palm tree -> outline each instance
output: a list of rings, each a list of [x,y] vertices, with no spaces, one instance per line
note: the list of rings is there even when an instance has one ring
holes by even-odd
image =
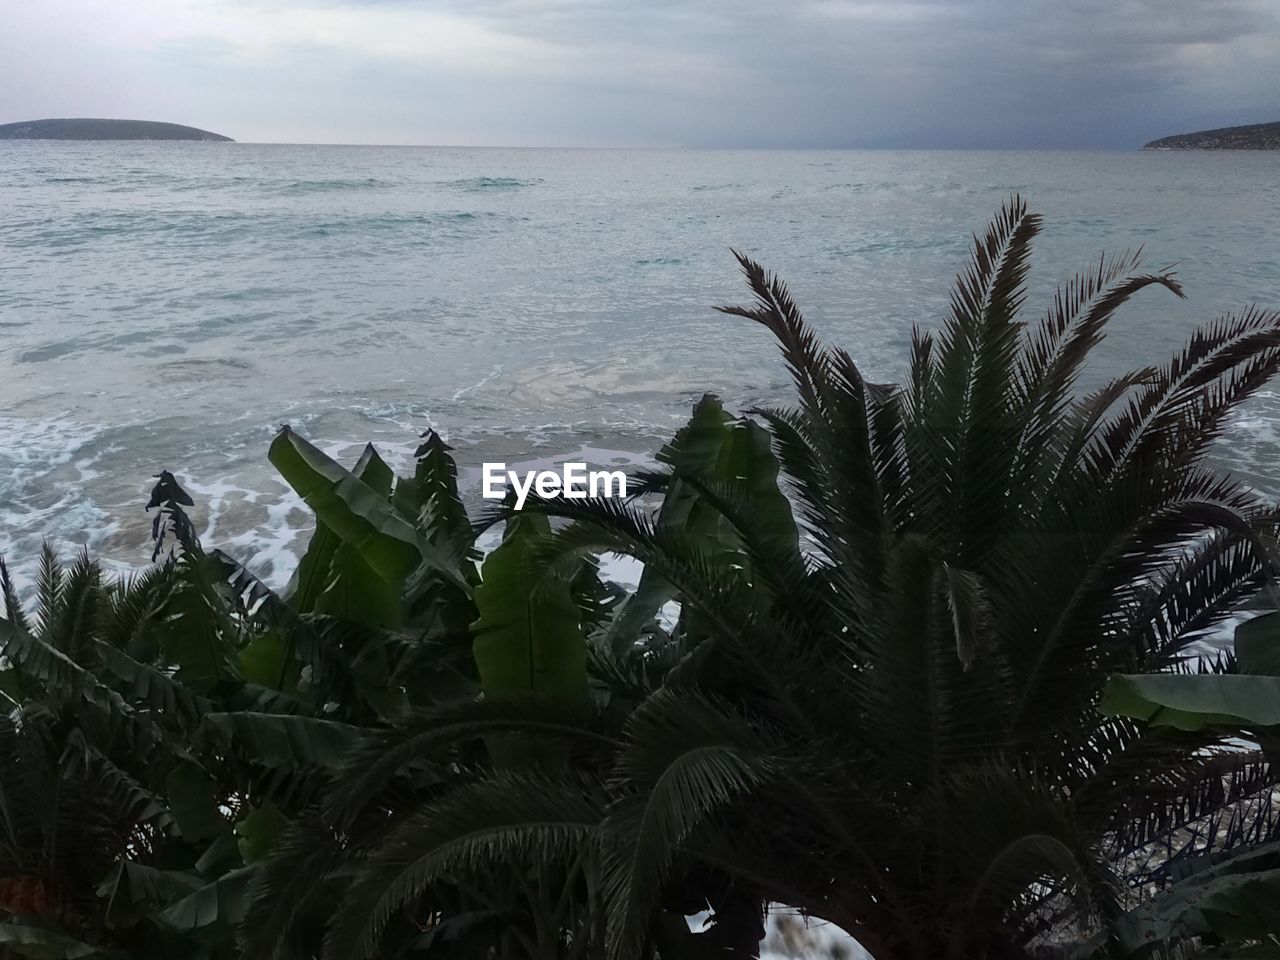
[[[325,877],[355,878],[330,926],[326,957],[369,957],[396,911],[512,864],[565,883],[550,902],[576,901],[575,922],[507,956],[551,956],[559,948],[612,958],[750,955],[765,903],[781,902],[844,927],[881,959],[1024,956],[1044,940],[1098,933],[1150,879],[1142,855],[1160,844],[1176,858],[1185,830],[1273,788],[1274,776],[1255,754],[1223,750],[1220,733],[1153,728],[1097,710],[1108,674],[1191,669],[1194,644],[1264,586],[1277,524],[1273,508],[1206,459],[1228,416],[1280,368],[1280,316],[1255,309],[1199,329],[1168,363],[1131,372],[1082,394],[1076,385],[1116,308],[1148,286],[1182,293],[1170,271],[1141,272],[1136,255],[1103,260],[1065,285],[1038,323],[1022,320],[1030,248],[1041,221],[1014,197],[976,242],[939,335],[914,332],[909,375],[901,388],[866,383],[849,353],[820,343],[779,281],[740,255],[756,303],[724,311],[759,323],[775,335],[796,386],[796,406],[755,412],[767,426],[800,529],[779,519],[777,488],[766,461],[692,456],[705,437],[693,429],[643,489],[667,492],[658,516],[640,502],[546,500],[531,507],[570,522],[546,537],[539,555],[550,570],[582,552],[617,551],[643,560],[647,580],[605,627],[593,637],[593,666],[610,688],[574,720],[560,704],[494,698],[427,715],[372,752],[338,785],[336,807],[395,783],[396,770],[428,770],[468,738],[537,733],[569,745],[552,766],[479,772],[417,807],[379,807],[386,829]],[[652,613],[669,597],[682,604],[675,631],[634,631],[627,605]],[[713,935],[691,936],[680,915],[711,909]]]
[[[117,956],[219,960],[237,955],[233,928],[243,910],[242,892],[290,818],[308,805],[361,730],[351,723],[375,711],[365,688],[386,695],[393,683],[377,681],[377,664],[352,665],[374,633],[323,617],[304,619],[228,556],[201,548],[183,507],[193,503],[171,474],[163,472],[151,498],[157,514],[155,564],[131,576],[112,580],[84,551],[67,567],[45,545],[30,610],[25,609],[0,559],[0,691],[0,956],[72,957]]]
[[[4,563],[0,559],[0,585],[6,616],[0,619],[0,647],[6,656],[0,678],[6,710],[0,721],[0,912],[5,917],[0,946],[18,955],[88,956],[98,949],[108,952],[122,941],[121,931],[111,932],[99,887],[127,858],[146,859],[161,845],[173,821],[146,773],[165,751],[158,728],[129,709],[122,698],[80,665],[100,667],[107,656],[131,662],[129,654],[149,645],[166,574],[159,569],[118,583],[109,583],[84,551],[66,568],[45,545],[36,588],[38,606],[31,616],[23,610]]]
[[[820,344],[780,282],[746,257],[739,258],[757,303],[725,312],[757,321],[776,336],[797,388],[797,407],[763,411],[812,549],[802,556],[759,535],[748,497],[731,484],[704,490],[739,532],[751,566],[718,562],[692,543],[660,535],[638,509],[543,504],[578,521],[558,539],[561,550],[589,542],[635,555],[675,584],[706,630],[704,668],[652,695],[633,715],[613,775],[611,805],[604,821],[610,954],[624,958],[642,949],[660,890],[688,864],[712,863],[759,894],[841,924],[879,957],[1016,956],[1068,919],[1084,931],[1121,910],[1127,862],[1136,851],[1273,780],[1257,757],[1215,750],[1216,738],[1148,730],[1096,711],[1108,673],[1166,670],[1188,661],[1189,646],[1260,588],[1270,568],[1273,508],[1205,459],[1227,416],[1280,368],[1280,316],[1255,310],[1201,328],[1168,364],[1128,373],[1080,396],[1075,384],[1116,308],[1147,286],[1181,292],[1169,271],[1140,272],[1137,256],[1105,260],[1064,287],[1038,324],[1021,321],[1030,250],[1041,221],[1015,197],[974,244],[971,266],[959,277],[941,334],[914,333],[909,378],[901,389],[868,384],[847,352]]]

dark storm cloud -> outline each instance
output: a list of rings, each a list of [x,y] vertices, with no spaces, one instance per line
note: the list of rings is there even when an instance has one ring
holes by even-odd
[[[145,114],[193,104],[245,137],[413,142],[612,143],[771,146],[1129,147],[1158,135],[1202,126],[1280,119],[1280,4],[1274,0],[704,0],[230,0],[132,0],[141,13],[114,32],[106,0],[52,0],[22,10],[0,45],[0,62],[39,63],[45,75],[37,88],[0,84],[0,109],[12,114],[55,113],[86,86],[85,68],[117,76],[117,86],[92,84],[95,96],[123,104],[115,113]],[[72,39],[49,23],[94,22],[109,25]],[[61,37],[58,51],[41,50],[41,40]]]

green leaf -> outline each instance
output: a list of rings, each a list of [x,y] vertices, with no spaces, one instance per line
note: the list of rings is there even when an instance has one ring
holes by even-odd
[[[300,561],[293,574],[285,592],[289,604],[300,615],[312,613],[327,584],[333,555],[342,541],[318,518],[316,528]]]
[[[1280,676],[1280,610],[1256,617],[1238,625],[1233,636],[1239,673],[1275,676]]]
[[[237,839],[232,830],[226,830],[217,837],[201,854],[194,864],[195,871],[202,878],[215,878],[221,876],[230,870],[238,868],[242,865]],[[206,879],[201,879],[201,885],[209,881]]]
[[[969,670],[985,638],[989,616],[988,604],[979,578],[976,574],[942,563],[942,570],[945,580],[947,606],[951,615],[957,655],[964,669]]]
[[[715,396],[707,393],[695,406],[689,422],[657,454],[658,460],[671,466],[676,474],[663,499],[656,525],[660,533],[678,532],[714,542],[732,539],[727,521],[698,495],[697,490],[680,480],[681,475],[695,475],[708,480],[719,479],[718,464],[728,465],[732,457],[732,419]],[[606,632],[606,643],[616,656],[626,657],[647,625],[651,623],[664,605],[676,597],[676,588],[650,568],[645,568],[635,591],[620,604]]]
[[[274,850],[281,836],[288,824],[287,820],[270,800],[265,800],[235,825],[235,832],[238,838],[238,847],[245,865],[251,865],[266,857]]]
[[[160,912],[155,919],[161,925],[177,932],[188,933],[213,927],[229,930],[243,917],[246,906],[244,893],[252,870],[247,867],[229,872],[217,880],[197,890]]]
[[[1146,955],[1153,943],[1167,943],[1194,937],[1211,937],[1221,941],[1255,939],[1280,933],[1280,844],[1273,843],[1251,849],[1195,872],[1154,899],[1122,916],[1112,928],[1113,944],[1119,948],[1118,956]]]
[[[169,661],[178,666],[177,680],[198,693],[209,694],[223,681],[235,678],[233,639],[236,631],[230,616],[222,563],[195,548],[185,550],[178,565],[174,588],[169,601],[161,648]]]
[[[609,622],[617,606],[629,596],[625,588],[612,581],[606,582],[600,577],[599,562],[594,556],[586,556],[581,558],[570,582],[572,596],[579,610],[585,632],[589,635],[598,628]]]
[[[319,520],[344,543],[349,544],[380,577],[399,586],[421,561],[419,538],[414,528],[404,521],[379,491],[349,472],[286,426],[277,435],[270,447],[269,458],[284,478],[313,511]]]
[[[691,419],[657,455],[657,459],[672,466],[672,476],[656,521],[657,534],[665,538],[676,538],[697,548],[710,562],[741,570],[746,580],[754,583],[753,564],[774,554],[797,555],[800,539],[791,506],[778,484],[780,469],[769,432],[751,420],[733,420],[715,396],[707,394],[696,404]],[[635,592],[623,601],[606,631],[606,643],[615,656],[625,658],[639,636],[667,602],[677,598],[677,590],[650,567],[645,569]],[[735,523],[749,534],[758,552],[749,554],[743,547],[743,537]]]
[[[323,957],[347,960],[396,955],[390,947],[381,952],[376,949],[383,930],[401,906],[416,902],[439,885],[456,883],[459,877],[491,878],[497,865],[517,867],[496,874],[499,883],[524,875],[547,876],[529,869],[546,864],[561,872],[592,845],[602,813],[602,798],[575,777],[552,779],[541,773],[521,775],[501,771],[482,781],[463,785],[441,798],[423,805],[395,825],[384,844],[364,861],[357,875],[339,899],[338,910],[329,928]]]
[[[429,629],[439,626],[452,633],[464,633],[476,616],[468,585],[474,585],[479,580],[474,553],[475,534],[458,491],[456,464],[449,454],[450,449],[434,431],[427,431],[416,453],[417,459],[414,476],[398,480],[393,498],[396,508],[417,527],[420,534],[450,562],[456,577],[443,577],[432,569],[422,568],[408,582],[406,594],[411,624]]]
[[[350,544],[338,544],[331,557],[328,583],[314,604],[316,613],[370,626],[394,629],[403,623],[402,583],[391,582],[380,576]]]
[[[332,551],[327,582],[315,605],[316,612],[347,621],[392,629],[400,626],[404,619],[403,584],[389,581],[378,575],[350,544],[341,543]],[[395,476],[371,445],[367,446],[353,469],[353,475],[385,497],[391,497]]]
[[[1280,677],[1244,675],[1203,675],[1151,674],[1147,675],[1115,675],[1108,680],[1100,708],[1106,715],[1131,717],[1159,726],[1169,726],[1186,731],[1198,731],[1210,726],[1247,727],[1280,725]]]
[[[458,491],[456,465],[450,454],[451,448],[432,430],[423,434],[423,442],[416,451],[417,460],[413,477],[398,480],[393,499],[395,505],[435,544],[454,548],[471,546],[474,536],[464,505]],[[474,575],[474,566],[468,563],[468,572]]]
[[[334,683],[345,670],[342,651],[334,647],[311,619],[298,611],[238,561],[217,549],[209,554],[220,563],[231,588],[233,601],[253,623],[268,631],[241,650],[240,663],[251,675],[244,676],[247,686],[291,695],[297,692],[303,665],[310,670],[310,684],[322,698],[331,693],[343,701],[342,693],[334,691]],[[325,569],[314,574],[316,594],[306,602],[308,612],[331,611],[333,615],[357,624],[377,619],[374,596],[386,597],[383,618],[392,623],[400,617],[400,604],[394,588],[373,573],[352,548],[326,533],[332,547],[324,552]],[[351,585],[342,567],[347,561],[358,566],[369,586],[363,591]],[[268,712],[297,712],[238,703],[235,708],[264,710]],[[350,602],[336,604],[333,598],[339,593],[350,597]],[[316,536],[325,532],[322,525]]]
[[[490,696],[534,694],[577,700],[587,696],[587,652],[578,610],[565,578],[535,562],[538,543],[550,534],[547,518],[525,512],[508,520],[503,542],[483,562],[480,585],[473,591],[479,616],[473,627],[475,634],[473,649],[484,693]]]
[[[193,725],[210,707],[207,700],[189,690],[181,683],[162,671],[137,661],[121,651],[100,641],[96,649],[105,669],[119,681],[115,686],[122,696],[132,704],[141,704],[162,715],[176,718],[182,723]]]
[[[345,753],[361,738],[361,729],[347,724],[302,716],[247,712],[213,713],[206,716],[205,722],[238,744],[248,757],[265,766],[292,768],[311,766],[334,768],[341,766]]]
[[[772,435],[757,423],[744,419],[734,425],[731,436],[730,455],[720,470],[730,482],[741,486],[744,497],[751,505],[755,531],[774,547],[793,551],[799,549],[799,534],[790,503],[778,484],[780,467],[772,448]]]
[[[368,445],[351,473],[286,428],[272,441],[271,460],[317,515],[317,529],[290,587],[290,603],[298,613],[315,612],[379,627],[396,628],[404,622],[406,581],[416,572],[415,584],[429,570],[432,580],[465,589],[457,560],[412,525],[391,502],[394,475],[372,447]]]
[[[100,887],[99,895],[108,899],[118,900],[123,896],[127,902],[135,906],[148,905],[155,907],[165,906],[183,898],[203,886],[204,882],[197,874],[174,870],[164,870],[131,860],[123,860],[117,877]]]
[[[132,711],[119,694],[102,683],[91,673],[65,654],[9,621],[0,620],[0,654],[18,668],[21,681],[37,680],[60,696],[78,696],[109,712],[132,717]]]
[[[278,631],[269,631],[254,637],[239,653],[240,672],[246,682],[268,688],[290,690],[296,686],[290,679],[296,680],[297,667],[293,660],[287,639]]]
[[[396,481],[395,474],[378,453],[372,444],[366,444],[351,473],[384,498],[390,498]]]
[[[182,763],[175,767],[165,781],[170,810],[181,834],[187,841],[198,842],[212,839],[227,831],[228,824],[219,808],[217,783],[200,768],[190,763]]]

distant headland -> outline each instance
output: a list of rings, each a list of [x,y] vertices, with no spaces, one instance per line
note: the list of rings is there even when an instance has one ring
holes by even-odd
[[[164,122],[132,120],[76,118],[72,119],[46,119],[5,124],[0,124],[0,140],[18,139],[78,140],[85,141],[118,140],[189,141],[208,141],[233,142],[231,138],[219,134],[188,126]]]
[[[1229,127],[1171,136],[1151,141],[1143,146],[1143,150],[1275,150],[1280,149],[1280,122]]]

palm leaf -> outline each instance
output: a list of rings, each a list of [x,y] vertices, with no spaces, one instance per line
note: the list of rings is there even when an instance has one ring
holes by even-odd
[[[593,840],[602,812],[601,799],[589,785],[573,779],[555,780],[544,776],[502,772],[485,781],[460,788],[444,799],[428,804],[397,826],[368,860],[330,926],[323,955],[328,960],[373,957],[378,938],[393,911],[427,891],[435,882],[471,875],[485,875],[495,861],[527,867],[544,863],[568,865]]]
[[[301,768],[312,767],[338,768],[342,766],[345,756],[359,742],[360,730],[347,724],[303,716],[271,714],[242,711],[230,713],[210,713],[205,715],[204,723],[238,745],[255,762],[271,767]]]

